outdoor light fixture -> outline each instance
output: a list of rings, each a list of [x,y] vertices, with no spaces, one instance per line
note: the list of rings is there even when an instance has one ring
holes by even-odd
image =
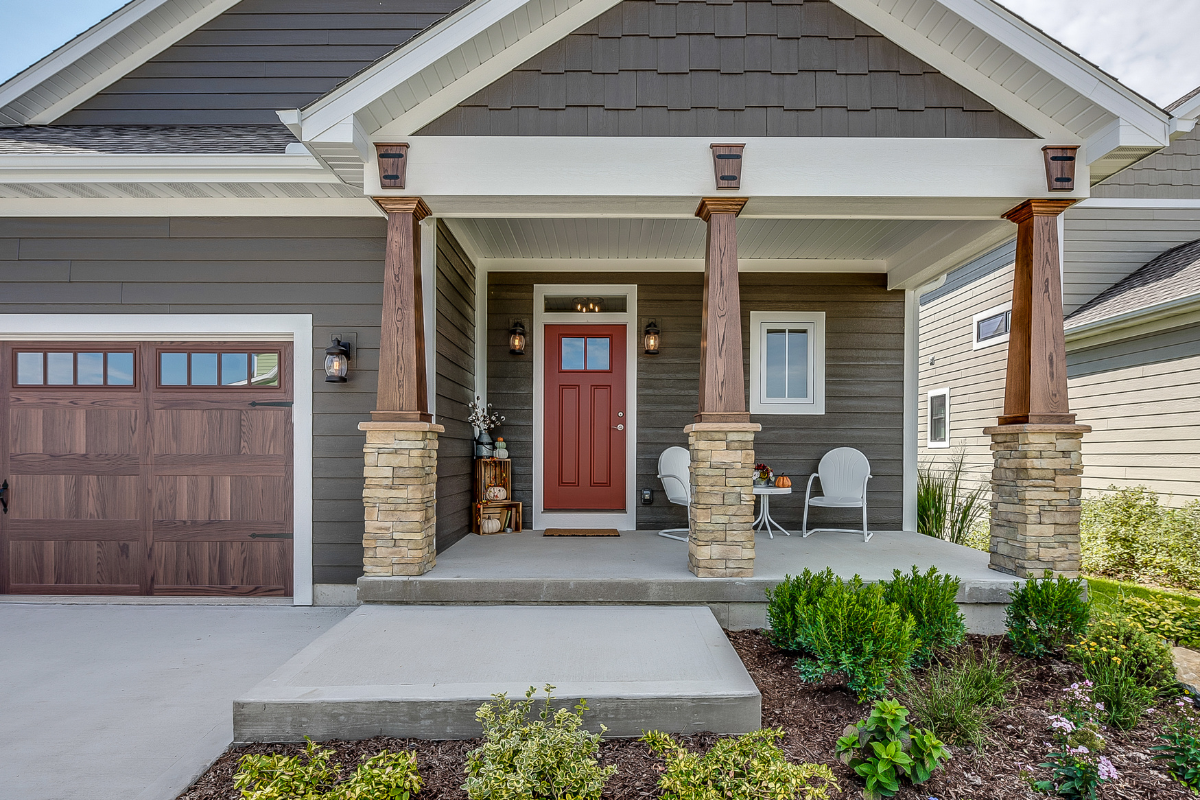
[[[526,331],[522,322],[516,321],[510,330],[510,353],[517,355],[524,355],[526,339]]]
[[[651,320],[644,330],[644,350],[645,354],[656,355],[659,353],[660,338],[660,331],[654,320]]]
[[[572,300],[576,311],[583,313],[594,313],[603,311],[603,298],[596,297],[596,298],[577,297]]]
[[[326,357],[325,362],[326,382],[340,383],[347,382],[347,375],[349,363],[350,345],[341,341],[339,337],[334,337],[330,346],[325,349]]]

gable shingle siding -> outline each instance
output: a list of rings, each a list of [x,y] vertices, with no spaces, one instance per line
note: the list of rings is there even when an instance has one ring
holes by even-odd
[[[1200,199],[1200,127],[1172,141],[1167,147],[1092,187],[1091,192],[1092,197],[1117,198],[1173,199]]]

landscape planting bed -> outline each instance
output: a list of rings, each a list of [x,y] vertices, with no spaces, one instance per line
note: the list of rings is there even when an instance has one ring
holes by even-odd
[[[1020,692],[1010,708],[999,713],[983,753],[953,746],[953,758],[946,768],[920,787],[904,787],[897,797],[909,800],[1007,800],[1048,797],[1031,792],[1019,773],[1023,767],[1040,779],[1048,776],[1036,767],[1046,755],[1048,702],[1080,677],[1073,665],[1051,660],[1036,662],[1013,656],[1003,647],[1021,679]],[[857,704],[851,694],[834,682],[804,685],[793,667],[794,657],[777,649],[758,631],[729,632],[728,636],[762,694],[763,726],[786,729],[782,747],[791,760],[831,763],[841,786],[839,800],[861,797],[861,789],[852,772],[833,758],[834,742],[846,726],[865,718],[868,708]],[[1106,729],[1107,755],[1122,775],[1119,780],[1101,787],[1099,796],[1108,800],[1135,798],[1142,800],[1174,800],[1193,796],[1159,769],[1148,755],[1162,726],[1162,712],[1155,712],[1128,733]],[[387,749],[411,748],[417,752],[419,769],[425,784],[419,800],[465,800],[463,768],[467,752],[478,745],[478,740],[436,742],[407,739],[378,738],[364,741],[323,743],[337,753],[332,760],[352,770],[361,756]],[[661,763],[639,741],[610,739],[601,745],[602,760],[618,767],[603,796],[615,800],[637,800],[658,795],[657,783]],[[270,744],[231,747],[179,800],[241,800],[232,780],[239,757],[247,753],[300,753],[303,746]],[[709,734],[684,738],[689,747],[703,750],[718,738]],[[979,647],[986,639],[972,635],[967,646]]]

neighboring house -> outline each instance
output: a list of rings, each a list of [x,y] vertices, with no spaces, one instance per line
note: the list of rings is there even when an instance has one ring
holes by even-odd
[[[1200,88],[1168,107],[1176,119],[1172,144],[1093,187],[1090,198],[1069,209],[1062,218],[1064,304],[1069,392],[1078,421],[1094,429],[1084,437],[1084,489],[1101,491],[1108,487],[1146,485],[1180,503],[1200,498],[1200,263],[1200,130],[1193,127],[1200,108]],[[921,296],[921,459],[944,465],[961,451],[973,478],[986,481],[992,468],[990,441],[981,431],[998,417],[1003,402],[1014,245],[1011,241],[949,273],[944,283]]]
[[[7,481],[7,514],[0,515],[0,593],[278,594],[306,603],[343,597],[364,570],[422,571],[469,530],[473,441],[466,405],[479,395],[505,415],[515,498],[526,505],[526,526],[679,527],[687,513],[658,492],[656,458],[692,424],[758,425],[755,456],[802,484],[829,448],[852,445],[871,459],[870,526],[914,529],[918,429],[916,289],[1012,237],[1004,213],[1031,200],[1044,212],[1169,144],[1171,116],[989,0],[675,2],[644,0],[421,0],[136,0],[0,88],[0,442],[0,479]],[[1080,146],[1073,190],[1049,192],[1043,146]],[[347,382],[326,382],[323,361],[334,337],[351,345]],[[798,524],[800,498],[775,504],[778,519]],[[659,353],[644,353],[643,329],[661,328]],[[436,458],[426,447],[429,417],[442,427]],[[523,354],[509,351],[518,323],[529,336]],[[651,505],[639,504],[639,488],[656,489]],[[962,422],[951,394],[951,431]]]

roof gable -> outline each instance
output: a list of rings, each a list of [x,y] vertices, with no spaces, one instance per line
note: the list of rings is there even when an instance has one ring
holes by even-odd
[[[421,135],[717,136],[833,136],[1033,138],[1028,130],[827,0],[785,4],[770,0],[752,0],[721,5],[694,0],[667,3],[654,0],[624,0],[502,77],[417,132]]]

